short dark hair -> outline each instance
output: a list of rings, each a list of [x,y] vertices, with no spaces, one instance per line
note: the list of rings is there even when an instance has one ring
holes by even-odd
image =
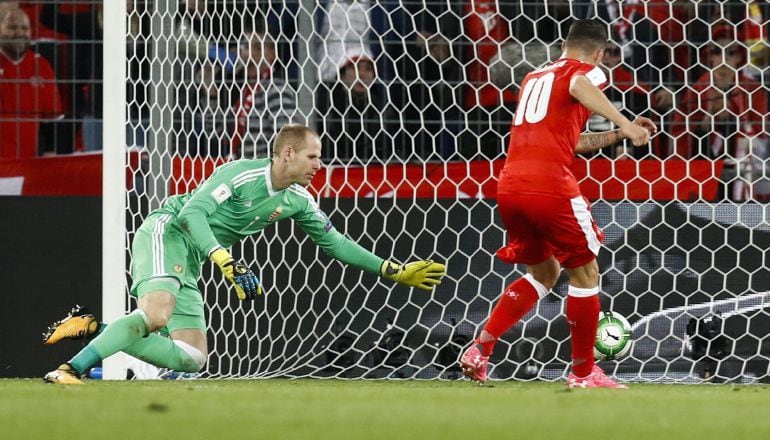
[[[304,145],[305,139],[309,136],[313,136],[318,137],[317,132],[311,128],[300,124],[295,124],[291,123],[283,126],[275,138],[273,146],[273,156],[278,156],[285,145],[292,145],[297,150],[301,150]]]
[[[593,19],[586,19],[584,20],[578,20],[572,23],[565,41],[565,46],[571,48],[580,49],[588,52],[592,52],[596,50],[607,48],[608,40],[607,26],[599,20]]]

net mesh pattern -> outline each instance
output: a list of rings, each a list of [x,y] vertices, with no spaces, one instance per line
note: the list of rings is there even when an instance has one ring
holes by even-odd
[[[612,146],[576,162],[582,190],[592,201],[592,214],[606,235],[600,255],[602,308],[620,313],[631,322],[634,346],[626,359],[601,364],[611,373],[635,381],[687,382],[767,380],[770,367],[767,254],[770,244],[764,195],[768,194],[766,106],[767,7],[761,2],[671,2],[371,1],[269,2],[190,0],[182,2],[131,2],[128,13],[128,136],[131,182],[128,197],[127,242],[146,215],[169,195],[191,189],[218,164],[230,159],[268,157],[275,131],[287,122],[308,124],[321,134],[325,169],[310,188],[338,230],[379,255],[403,261],[424,257],[446,262],[449,274],[434,294],[411,290],[346,267],[324,255],[295,224],[283,221],[235,247],[233,253],[253,264],[267,292],[254,303],[239,303],[220,275],[207,264],[199,285],[206,301],[210,351],[207,377],[300,377],[453,379],[462,376],[456,361],[483,324],[504,287],[525,273],[525,267],[505,265],[493,256],[506,239],[494,200],[496,175],[502,165],[520,82],[527,72],[560,56],[560,46],[572,20],[597,17],[608,24],[612,42],[602,59],[610,81],[604,93],[629,116],[646,115],[661,128],[647,147]],[[500,342],[491,359],[491,379],[563,380],[569,368],[569,329],[564,314],[565,276]],[[597,131],[613,128],[608,121],[593,116],[587,129]]]

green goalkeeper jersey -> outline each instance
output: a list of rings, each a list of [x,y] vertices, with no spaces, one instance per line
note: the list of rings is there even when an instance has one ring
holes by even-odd
[[[353,266],[378,275],[384,260],[365,249],[336,230],[306,188],[295,183],[279,192],[273,189],[271,181],[271,159],[250,160],[242,159],[223,164],[205,181],[190,193],[170,197],[158,211],[174,215],[171,223],[183,230],[202,263],[217,247],[228,248],[245,237],[261,231],[279,220],[291,218],[331,257]]]

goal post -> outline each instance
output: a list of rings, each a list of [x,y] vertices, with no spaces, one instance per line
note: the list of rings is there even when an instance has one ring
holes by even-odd
[[[748,76],[753,57],[740,66],[717,60],[760,43],[739,40],[724,42],[701,4],[691,11],[701,20],[682,20],[682,30],[701,39],[684,46],[667,34],[636,34],[644,19],[630,30],[622,24],[639,16],[601,2],[373,1],[229,1],[148,2],[104,2],[105,80],[103,311],[106,322],[123,314],[131,305],[127,290],[130,240],[149,210],[160,205],[167,196],[191,190],[219,164],[232,158],[267,157],[275,129],[288,122],[305,122],[322,134],[325,168],[318,173],[310,188],[337,229],[378,255],[402,261],[429,257],[447,263],[449,275],[431,295],[388,283],[326,257],[292,221],[281,222],[233,247],[233,253],[253,265],[267,292],[253,303],[240,303],[211,264],[204,265],[199,286],[204,297],[210,352],[204,377],[270,377],[455,379],[462,377],[457,358],[480,329],[505,286],[525,273],[525,267],[505,265],[494,254],[506,241],[494,198],[520,82],[525,73],[557,57],[570,20],[596,15],[607,22],[615,44],[604,61],[614,73],[605,93],[626,112],[651,116],[662,128],[647,149],[610,148],[575,162],[574,172],[606,237],[600,255],[602,309],[622,314],[632,325],[633,345],[627,357],[601,366],[625,380],[661,382],[767,381],[770,374],[770,298],[768,206],[761,202],[769,181],[767,134],[760,116],[767,112],[766,74]],[[569,328],[562,308],[567,287],[565,278],[499,341],[492,358],[491,379],[563,380],[569,368]],[[746,9],[744,18],[723,11],[736,28],[769,21]],[[105,377],[121,377],[125,362],[108,359]],[[709,75],[743,81],[716,89]],[[609,122],[593,117],[588,129],[607,130]]]
[[[102,240],[102,308],[101,315],[104,322],[111,322],[123,316],[127,310],[126,251],[127,242],[126,226],[126,129],[127,123],[126,104],[126,2],[114,2],[106,1],[104,5],[104,39],[103,136]],[[103,361],[103,378],[108,379],[126,378],[124,357],[120,353]]]

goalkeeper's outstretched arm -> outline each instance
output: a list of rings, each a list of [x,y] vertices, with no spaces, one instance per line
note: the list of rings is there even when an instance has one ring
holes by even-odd
[[[401,284],[426,290],[430,290],[439,284],[446,273],[446,265],[429,260],[420,260],[401,264],[383,259],[346,237],[335,229],[323,212],[311,204],[306,211],[295,217],[299,225],[326,254],[344,263]]]

